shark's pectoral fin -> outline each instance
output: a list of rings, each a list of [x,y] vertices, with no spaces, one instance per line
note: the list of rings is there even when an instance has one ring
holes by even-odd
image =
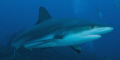
[[[44,7],[40,7],[39,12],[39,18],[36,24],[38,24],[44,21],[44,20],[51,19],[51,16],[50,15]]]
[[[74,46],[69,46],[78,53],[82,52],[81,51],[81,49],[80,45],[72,45]]]
[[[28,42],[20,45],[29,50],[33,50],[31,49],[38,45],[47,44],[45,43],[53,42],[57,40],[62,40],[60,39],[48,39],[48,40],[36,41]]]

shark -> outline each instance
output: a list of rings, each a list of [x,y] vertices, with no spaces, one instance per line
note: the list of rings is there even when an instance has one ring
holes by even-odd
[[[30,28],[27,29],[21,33],[12,41],[11,46],[17,50],[17,49],[21,48],[25,48],[31,50],[34,48],[48,48],[57,47],[66,46],[70,47],[78,53],[82,52],[81,51],[80,43],[81,44],[96,40],[101,38],[103,34],[105,34],[113,30],[114,28],[106,24],[101,23],[85,19],[73,18],[66,18],[52,19],[52,18],[48,12],[44,7],[40,7],[39,12],[39,16],[38,20],[36,24]]]

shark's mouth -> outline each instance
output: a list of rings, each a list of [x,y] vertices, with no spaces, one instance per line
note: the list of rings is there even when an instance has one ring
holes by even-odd
[[[98,34],[92,34],[90,35],[84,35],[87,36],[102,36]]]
[[[89,35],[85,35],[84,37],[90,39],[88,38],[92,39],[96,39],[101,38],[101,35],[97,34],[93,34]]]

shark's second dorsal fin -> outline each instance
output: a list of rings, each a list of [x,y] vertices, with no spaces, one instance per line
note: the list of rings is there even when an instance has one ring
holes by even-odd
[[[51,16],[50,15],[44,7],[40,7],[39,12],[39,16],[38,20],[36,24],[38,24],[44,21],[44,20],[51,19]]]

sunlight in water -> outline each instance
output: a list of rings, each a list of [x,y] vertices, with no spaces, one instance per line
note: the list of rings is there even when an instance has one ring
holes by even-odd
[[[80,12],[81,12],[80,9],[80,0],[73,0],[73,3],[74,13],[77,14]]]
[[[85,14],[85,11],[88,10],[89,6],[88,8],[88,2],[87,2],[84,0],[73,0],[73,4],[74,14],[77,15],[81,15]]]

